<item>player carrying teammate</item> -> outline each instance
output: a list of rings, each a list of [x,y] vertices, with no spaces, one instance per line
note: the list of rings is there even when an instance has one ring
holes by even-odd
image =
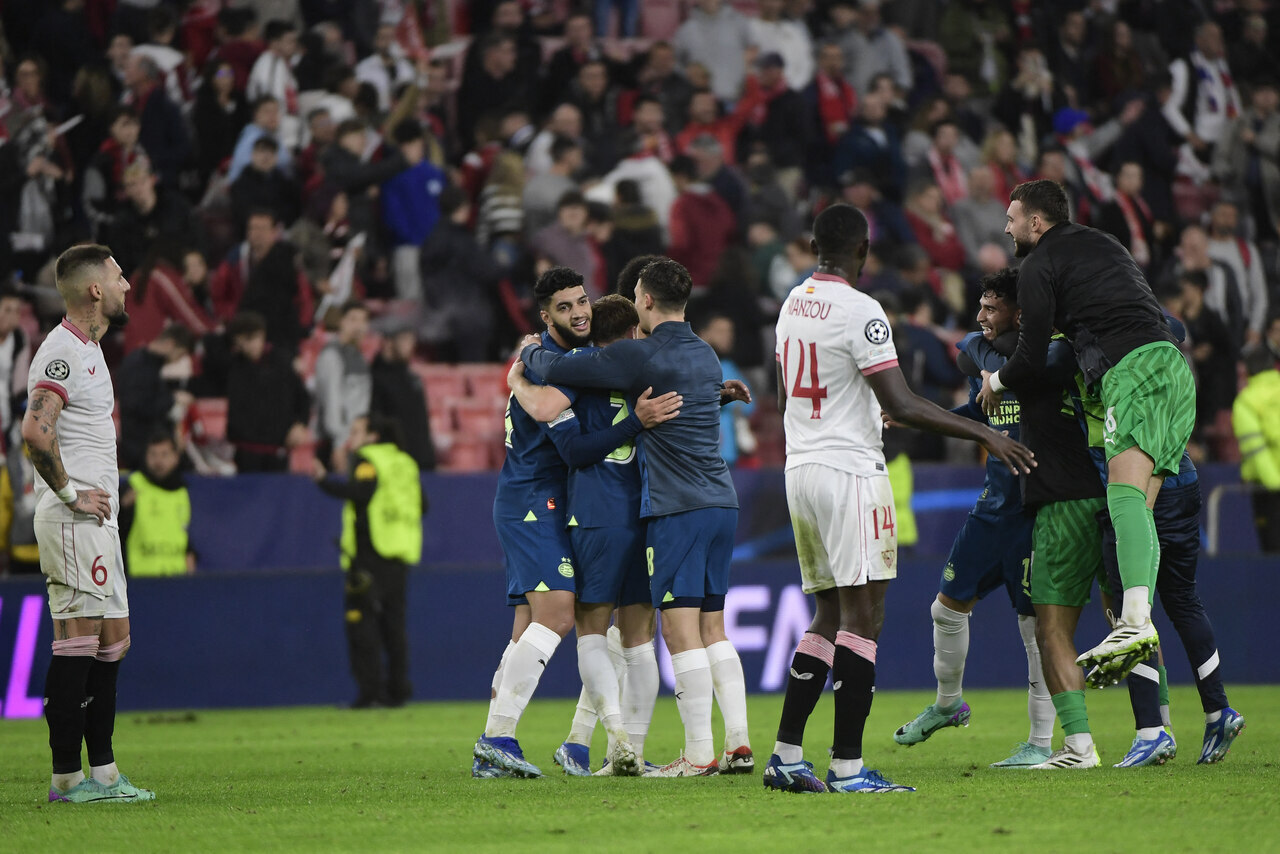
[[[56,285],[67,306],[67,317],[45,339],[32,361],[28,385],[29,401],[21,432],[37,474],[35,532],[54,625],[53,653],[46,680],[44,704],[53,764],[49,800],[69,803],[153,801],[154,792],[134,786],[116,767],[112,743],[115,719],[118,670],[130,644],[129,609],[117,519],[119,508],[119,478],[113,420],[114,390],[99,344],[111,324],[122,325],[129,319],[123,302],[130,286],[107,246],[79,245],[64,251],[55,264]],[[81,766],[81,741],[89,752],[90,776],[86,777]]]
[[[1019,299],[1024,313],[1017,351],[1000,371],[985,376],[981,399],[987,413],[998,412],[1000,394],[1005,388],[1022,389],[1040,372],[1054,327],[1070,339],[1086,383],[1096,387],[1105,412],[1104,438],[1108,467],[1107,506],[1116,531],[1118,564],[1124,588],[1122,612],[1116,626],[1099,645],[1079,656],[1079,663],[1126,675],[1159,641],[1149,615],[1158,567],[1158,544],[1152,509],[1164,477],[1176,475],[1194,423],[1195,393],[1193,374],[1177,347],[1161,308],[1128,251],[1108,234],[1069,222],[1067,199],[1061,187],[1045,179],[1019,184],[1011,193],[1006,230],[1014,239],[1016,256],[1025,258],[1019,277]]]
[[[971,710],[962,698],[962,684],[969,643],[969,620],[977,600],[1003,585],[1018,615],[1018,625],[1028,659],[1028,710],[1032,728],[1027,741],[1019,744],[1011,755],[991,766],[1010,769],[1040,763],[1049,757],[1054,715],[1035,636],[1036,620],[1030,598],[1030,566],[1033,517],[1024,511],[1019,480],[1000,460],[988,457],[982,493],[957,536],[944,567],[939,592],[931,608],[934,627],[934,669],[938,687],[936,701],[893,734],[898,744],[921,743],[942,727],[967,725]],[[951,411],[1007,432],[1013,438],[1019,438],[1020,406],[1015,395],[1006,392],[999,415],[988,418],[976,402],[981,385],[981,370],[997,371],[1016,345],[1019,320],[1016,269],[1006,269],[983,278],[978,317],[981,331],[969,334],[959,345],[958,363],[970,380],[970,402]]]
[[[622,340],[598,351],[564,356],[545,346],[527,345],[521,357],[528,366],[553,382],[602,389],[621,389],[633,395],[650,386],[659,392],[678,390],[684,403],[679,417],[641,434],[642,476],[641,516],[648,520],[646,539],[652,603],[663,612],[662,629],[675,672],[677,705],[685,728],[685,749],[680,758],[651,773],[655,776],[705,776],[720,771],[712,741],[711,710],[714,691],[726,716],[726,766],[731,770],[749,770],[754,764],[747,742],[745,685],[739,659],[724,633],[723,609],[737,515],[737,496],[727,468],[718,452],[722,377],[718,359],[710,347],[693,333],[683,316],[691,285],[688,273],[679,263],[663,259],[645,266],[635,292],[640,328],[649,337],[634,341]]]
[[[947,412],[910,392],[898,366],[888,321],[880,305],[854,288],[869,248],[867,220],[857,209],[840,203],[824,210],[815,220],[812,246],[819,259],[817,273],[792,291],[782,307],[777,327],[779,406],[783,412],[787,447],[786,484],[804,590],[816,596],[816,616],[793,657],[775,749],[763,776],[765,787],[796,792],[902,792],[914,789],[892,783],[863,764],[862,738],[873,696],[877,647],[887,586],[897,572],[896,525],[881,438],[881,408],[901,424],[977,441],[1012,469],[1022,470],[1035,463],[1019,443],[985,426]],[[835,684],[835,725],[831,764],[824,784],[803,758],[802,735],[830,672]]]

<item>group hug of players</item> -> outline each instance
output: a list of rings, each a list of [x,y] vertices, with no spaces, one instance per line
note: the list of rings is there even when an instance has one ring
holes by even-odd
[[[1245,723],[1226,701],[1212,629],[1195,589],[1201,493],[1186,447],[1195,417],[1195,382],[1178,346],[1182,326],[1165,316],[1129,253],[1109,235],[1071,223],[1061,187],[1033,180],[1012,191],[1006,229],[1023,264],[984,278],[979,326],[957,346],[971,389],[969,402],[949,413],[910,392],[898,366],[889,322],[878,302],[855,288],[869,245],[866,218],[847,204],[831,206],[814,220],[813,243],[819,266],[783,303],[777,326],[778,386],[787,446],[786,487],[804,590],[814,596],[815,617],[795,649],[775,746],[762,774],[766,788],[796,792],[909,793],[862,762],[863,734],[873,695],[885,591],[897,572],[896,526],[880,431],[915,427],[975,441],[989,452],[985,488],[952,547],[933,606],[937,700],[894,733],[896,743],[912,745],[971,718],[961,691],[971,612],[977,600],[1004,585],[1017,612],[1028,661],[1030,735],[993,768],[1094,768],[1101,763],[1089,729],[1083,689],[1128,681],[1137,734],[1118,768],[1164,763],[1177,753],[1168,715],[1167,686],[1150,609],[1156,591],[1190,658],[1206,719],[1200,763],[1220,762]],[[515,727],[559,641],[576,625],[583,692],[569,737],[554,758],[570,774],[592,774],[587,747],[598,718],[609,736],[603,774],[682,776],[753,772],[741,662],[724,634],[723,608],[738,503],[718,450],[719,405],[748,396],[744,387],[722,388],[716,355],[682,322],[689,275],[670,260],[645,258],[624,270],[617,295],[590,305],[575,272],[556,268],[539,279],[537,294],[548,332],[527,344],[512,371],[506,458],[495,503],[495,523],[507,558],[508,602],[516,607],[512,638],[497,669],[485,734],[475,743],[473,776],[540,776],[515,741]],[[659,684],[652,640],[655,610],[661,610],[686,739],[681,757],[663,767],[644,762],[643,747]],[[830,679],[836,718],[825,780],[803,756],[803,729]],[[1112,630],[1098,645],[1077,656],[1073,634],[1096,578]],[[726,740],[718,755],[711,737],[712,695],[724,716]],[[1050,748],[1055,715],[1066,737],[1058,751]]]

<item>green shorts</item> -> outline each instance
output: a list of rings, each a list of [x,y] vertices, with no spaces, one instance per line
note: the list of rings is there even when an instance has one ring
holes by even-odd
[[[1196,393],[1193,375],[1182,354],[1175,345],[1167,342],[1155,342],[1131,351],[1101,377],[1101,397],[1105,413],[1104,430],[1104,447],[1108,460],[1135,445],[1155,461],[1154,475],[1164,477],[1178,474],[1181,459],[1191,435],[1195,420]]]
[[[1032,603],[1076,607],[1082,607],[1088,603],[1094,579],[1104,580],[1101,531],[1096,517],[1099,512],[1106,510],[1106,498],[1095,498],[1049,503],[1038,508],[1033,530],[1030,575]]]

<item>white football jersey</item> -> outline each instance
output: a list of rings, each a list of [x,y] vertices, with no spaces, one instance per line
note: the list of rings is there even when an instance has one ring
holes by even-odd
[[[865,376],[898,365],[890,324],[880,304],[838,277],[817,273],[791,291],[782,306],[776,328],[776,354],[786,388],[787,402],[784,423],[788,469],[806,463],[818,463],[865,477],[886,474],[883,452],[881,408]]]
[[[28,382],[29,395],[37,389],[46,389],[59,395],[64,403],[56,427],[61,459],[72,486],[78,490],[98,487],[110,495],[111,518],[105,524],[118,527],[119,501],[119,473],[113,412],[115,403],[113,385],[100,347],[65,320],[49,333],[32,360]],[[70,511],[37,473],[35,484],[36,506],[35,519],[64,522],[88,518]]]

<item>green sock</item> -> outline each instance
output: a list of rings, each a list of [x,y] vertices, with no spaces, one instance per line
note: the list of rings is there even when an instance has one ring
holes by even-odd
[[[1107,505],[1116,536],[1117,560],[1123,588],[1127,590],[1133,587],[1148,587],[1150,601],[1153,597],[1159,561],[1159,548],[1153,514],[1147,506],[1145,493],[1137,487],[1122,483],[1110,483],[1107,487]]]
[[[1067,736],[1090,732],[1084,693],[1083,689],[1063,692],[1053,695],[1051,698],[1064,733]]]

